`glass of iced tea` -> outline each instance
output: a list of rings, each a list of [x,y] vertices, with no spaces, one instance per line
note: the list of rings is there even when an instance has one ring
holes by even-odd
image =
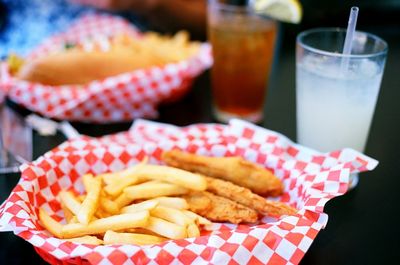
[[[257,15],[250,6],[241,6],[228,4],[221,0],[209,0],[208,5],[208,30],[209,40],[212,46],[214,62],[211,72],[212,91],[214,104],[213,105],[215,118],[222,122],[226,122],[232,118],[238,118],[257,123],[263,119],[263,109],[266,96],[268,79],[273,59],[275,41],[276,37],[277,25],[274,20]]]

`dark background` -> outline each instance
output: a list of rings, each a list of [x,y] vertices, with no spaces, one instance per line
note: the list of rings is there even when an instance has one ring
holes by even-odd
[[[360,9],[357,29],[370,32],[385,39],[389,45],[389,53],[380,93],[365,153],[381,162],[373,172],[361,174],[358,187],[346,194],[329,202],[325,209],[329,216],[327,228],[320,232],[300,264],[398,264],[400,260],[399,241],[399,214],[400,157],[400,1],[313,1],[302,1],[304,9],[304,19],[300,25],[282,24],[275,66],[271,77],[265,112],[264,127],[281,132],[292,139],[296,139],[295,120],[295,37],[298,32],[312,27],[333,26],[346,27],[348,14],[351,6],[358,5]],[[180,102],[161,107],[159,121],[182,125],[200,122],[212,122],[210,97],[209,74],[205,73],[196,81],[192,91]],[[44,263],[33,251],[32,247],[26,242],[10,233],[0,233],[0,264],[39,264]],[[128,129],[129,123],[110,125],[90,125],[75,123],[73,125],[82,133],[96,136]],[[42,137],[34,133],[34,156],[37,157],[63,141],[63,136],[49,137]],[[0,179],[0,201],[4,200],[18,179],[18,175],[2,175]]]

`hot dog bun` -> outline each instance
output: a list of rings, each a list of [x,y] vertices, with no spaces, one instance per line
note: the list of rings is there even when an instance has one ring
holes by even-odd
[[[22,66],[17,65],[18,69],[15,74],[17,78],[28,81],[52,86],[65,85],[83,85],[95,80],[101,80],[108,77],[140,69],[144,69],[153,66],[160,66],[170,63],[174,63],[185,59],[191,56],[197,52],[199,48],[199,43],[191,42],[187,32],[182,31],[177,33],[173,36],[163,36],[157,33],[150,32],[145,34],[140,38],[134,38],[124,35],[120,35],[109,40],[110,46],[106,51],[99,50],[87,51],[78,45],[71,48],[54,53],[31,60],[26,60]]]
[[[100,80],[112,76],[131,71],[152,66],[161,65],[165,63],[162,59],[154,55],[138,53],[131,49],[120,46],[106,52],[96,51],[88,52],[77,49],[72,49],[42,57],[26,63],[22,66],[16,75],[17,78],[24,80],[53,86],[62,85],[81,85],[86,84],[94,80]]]

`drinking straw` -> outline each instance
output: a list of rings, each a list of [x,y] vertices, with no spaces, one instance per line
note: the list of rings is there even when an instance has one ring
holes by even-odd
[[[352,7],[350,12],[348,24],[346,32],[345,40],[342,54],[346,56],[342,56],[341,68],[343,74],[348,68],[349,64],[349,57],[345,55],[350,55],[351,53],[353,40],[356,27],[357,20],[359,8],[355,6],[353,7]]]

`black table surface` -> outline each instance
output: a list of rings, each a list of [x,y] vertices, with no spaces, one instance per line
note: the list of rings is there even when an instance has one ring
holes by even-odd
[[[331,200],[325,207],[325,211],[329,216],[328,226],[320,232],[301,262],[303,264],[400,264],[399,235],[399,199],[398,190],[400,186],[400,103],[400,39],[390,32],[376,32],[389,42],[389,54],[379,97],[365,153],[381,162],[374,171],[361,174],[358,186],[353,190],[343,196]],[[283,38],[279,57],[272,73],[265,110],[265,119],[261,126],[283,133],[293,140],[296,136],[295,99],[295,70],[294,39]],[[182,101],[166,106],[161,106],[159,121],[179,125],[185,125],[202,122],[215,122],[212,118],[209,74],[207,71],[197,79],[190,93]],[[46,264],[35,252],[31,245],[11,233],[0,233],[0,264]],[[99,136],[129,129],[130,123],[124,123],[109,125],[100,125],[73,123],[74,127],[81,133],[93,136]],[[43,137],[34,133],[33,140],[34,157],[37,157],[66,140],[61,134],[51,137]],[[0,175],[0,200],[4,201],[18,180],[18,174]]]

